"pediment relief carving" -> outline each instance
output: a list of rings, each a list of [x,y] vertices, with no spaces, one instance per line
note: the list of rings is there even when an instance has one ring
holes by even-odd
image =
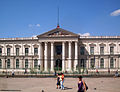
[[[92,47],[96,46],[96,44],[92,43],[90,44],[88,44]]]
[[[106,46],[106,44],[102,43],[98,45],[102,46]]]
[[[21,48],[21,46],[19,45],[15,45],[15,48]]]
[[[40,46],[36,44],[33,45],[34,48],[38,48]]]
[[[12,48],[12,46],[10,45],[5,46],[8,48]]]
[[[56,28],[52,30],[37,36],[38,38],[41,37],[57,37],[70,36],[74,36],[79,37],[79,35],[69,31],[65,30],[61,28]]]
[[[24,46],[25,48],[29,48],[31,46],[26,44]]]
[[[110,44],[108,45],[110,46],[116,46],[116,44],[112,43]]]

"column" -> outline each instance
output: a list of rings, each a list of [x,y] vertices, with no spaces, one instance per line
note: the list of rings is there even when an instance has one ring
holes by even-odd
[[[95,68],[98,69],[99,67],[99,57],[96,57],[95,60]]]
[[[55,43],[51,42],[51,72],[55,71],[54,70],[54,44]]]
[[[43,51],[42,46],[42,42],[40,42],[39,45],[39,49],[38,53],[39,55],[38,66],[40,65],[40,71],[43,71]]]
[[[75,42],[75,54],[74,67],[74,71],[76,71],[76,67],[78,63],[78,42]]]
[[[69,46],[68,59],[69,59],[68,62],[68,67],[69,69],[67,70],[71,71],[71,52],[72,54],[71,49],[71,43],[73,42],[69,42]]]
[[[48,64],[47,59],[48,59],[47,56],[48,52],[47,54],[48,44],[49,43],[45,42],[45,46],[44,59],[44,70],[45,72],[48,71],[48,65],[47,62]]]
[[[62,70],[64,73],[65,69],[65,42],[62,42]]]
[[[90,70],[91,66],[91,59],[90,56],[88,60],[90,61],[88,61],[89,67]]]

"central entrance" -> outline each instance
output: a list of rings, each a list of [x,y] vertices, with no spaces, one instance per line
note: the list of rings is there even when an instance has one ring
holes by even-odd
[[[58,71],[62,71],[62,45],[61,44],[63,43],[58,42],[60,43],[56,43],[55,46],[55,60],[56,58],[55,65],[55,70]]]
[[[58,71],[62,71],[62,60],[61,59],[57,59],[56,61],[55,70]]]

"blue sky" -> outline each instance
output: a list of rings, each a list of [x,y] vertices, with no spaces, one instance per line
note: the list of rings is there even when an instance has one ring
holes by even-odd
[[[86,33],[90,33],[91,36],[113,36],[120,35],[120,0],[0,0],[0,38],[5,38],[24,37],[32,37],[32,36],[41,34],[50,30],[56,28],[57,22],[57,8],[59,4],[60,10],[60,27],[67,30],[77,33],[83,34]]]

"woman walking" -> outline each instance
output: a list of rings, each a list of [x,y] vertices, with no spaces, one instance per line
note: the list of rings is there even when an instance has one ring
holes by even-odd
[[[86,88],[85,83],[82,79],[82,76],[79,76],[78,87],[78,92],[86,92]]]

